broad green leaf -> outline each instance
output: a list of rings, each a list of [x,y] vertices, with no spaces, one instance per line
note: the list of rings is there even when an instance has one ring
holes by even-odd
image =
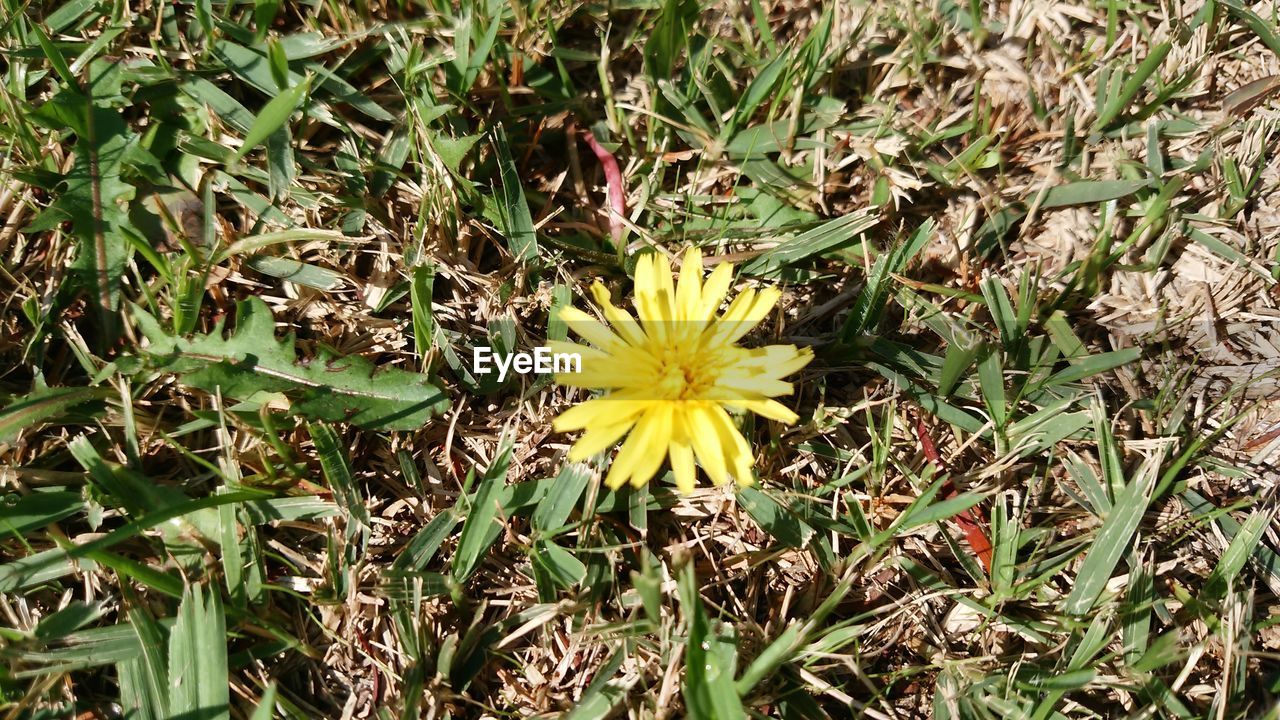
[[[453,577],[459,583],[465,582],[479,567],[490,547],[498,538],[504,526],[499,517],[499,507],[510,463],[513,443],[510,435],[504,437],[490,465],[482,477],[469,507],[452,564]]]
[[[365,428],[391,430],[411,430],[422,426],[449,405],[443,392],[428,382],[423,375],[394,368],[377,368],[360,356],[341,357],[324,350],[316,357],[305,361],[297,357],[292,334],[282,341],[275,339],[272,313],[263,300],[253,297],[239,303],[236,330],[224,338],[224,323],[220,320],[209,334],[182,338],[168,335],[154,318],[136,306],[133,312],[138,325],[150,344],[140,351],[153,367],[178,374],[185,384],[239,399],[250,399],[261,393],[281,393],[291,401],[290,412],[303,417],[329,421],[346,421]]]
[[[434,557],[440,547],[462,520],[461,515],[450,509],[440,512],[405,545],[391,565],[392,571],[402,573],[423,571]]]
[[[139,635],[132,623],[121,623],[111,626],[78,631],[64,636],[56,646],[33,650],[22,653],[23,661],[35,666],[14,674],[17,677],[32,677],[55,671],[68,672],[72,670],[104,666],[139,658],[142,652]],[[161,628],[172,625],[173,620],[164,619],[155,622]]]
[[[10,403],[0,411],[0,443],[9,443],[14,441],[23,430],[37,428],[43,423],[53,419],[80,405],[108,397],[111,393],[110,389],[90,387],[62,387],[58,388],[42,388]]]
[[[287,230],[264,233],[240,239],[214,254],[211,263],[216,264],[238,255],[252,253],[267,247],[305,241],[321,241],[330,243],[343,242],[351,242],[351,238],[338,231],[309,228],[295,228]]]
[[[435,324],[432,307],[433,291],[436,269],[434,264],[415,265],[411,270],[410,295],[415,348],[424,365],[424,372],[426,360],[434,345]]]
[[[561,469],[546,495],[539,501],[532,518],[533,527],[540,532],[553,532],[564,526],[592,478],[592,470],[582,463],[566,463]]]
[[[336,271],[299,261],[292,258],[268,255],[255,255],[246,259],[245,264],[259,273],[323,291],[331,291],[342,287],[345,283],[344,276]]]
[[[581,582],[585,578],[587,570],[585,564],[566,549],[549,540],[539,539],[534,544],[532,550],[532,562],[558,586],[563,589],[568,589]]]
[[[1230,587],[1240,573],[1249,557],[1261,546],[1263,535],[1269,527],[1274,512],[1264,509],[1258,509],[1242,524],[1206,581],[1200,595],[1202,601],[1216,600],[1226,597]]]
[[[1202,496],[1191,490],[1184,490],[1179,497],[1197,518],[1211,517],[1227,538],[1233,541],[1242,528],[1229,514],[1221,513],[1218,508]],[[1276,588],[1280,588],[1280,556],[1263,542],[1257,542],[1251,554],[1257,567],[1266,573],[1268,582],[1274,593]]]
[[[332,428],[322,422],[308,423],[308,431],[312,438],[325,477],[328,482],[338,506],[344,510],[348,520],[344,527],[349,541],[359,532],[367,533],[372,523],[362,493],[352,477],[351,468],[346,456],[346,447]]]
[[[939,502],[927,505],[914,503],[903,514],[905,518],[899,523],[895,525],[895,531],[901,533],[925,525],[946,520],[973,507],[986,497],[983,493],[971,492],[965,492]]]
[[[131,589],[124,589],[123,594],[127,601],[127,617],[136,633],[139,650],[139,656],[119,663],[122,673],[122,699],[129,709],[135,708],[145,716],[159,720],[169,717],[169,678],[165,636],[161,623],[152,615],[151,610],[138,600]],[[133,685],[131,693],[125,691],[126,684]],[[126,683],[125,673],[132,676]]]
[[[790,53],[780,53],[753,78],[736,107],[732,121],[726,128],[726,133],[736,127],[746,126],[759,106],[773,94],[780,80],[784,78],[791,64],[797,60]],[[735,143],[739,137],[734,137]]]
[[[268,685],[261,698],[257,706],[250,717],[250,720],[271,720],[275,715],[275,707],[278,690],[276,682],[272,681]]]
[[[1042,383],[1042,387],[1052,387],[1065,385],[1129,364],[1142,356],[1142,348],[1132,347],[1120,350],[1112,351],[1089,356],[1052,375]]]
[[[1125,74],[1125,81],[1116,92],[1107,94],[1105,103],[1101,105],[1094,127],[1096,131],[1105,129],[1127,108],[1142,89],[1147,80],[1156,72],[1172,49],[1173,45],[1169,40],[1150,46],[1147,56],[1138,66]]]
[[[569,286],[558,282],[552,289],[552,300],[547,323],[547,339],[553,341],[562,341],[568,339],[568,325],[560,316],[561,310],[572,305],[573,301],[572,291]]]
[[[741,273],[765,278],[776,277],[785,269],[809,259],[851,244],[864,232],[877,224],[880,220],[876,213],[868,211],[854,213],[829,220],[819,226],[782,241],[776,246],[743,264],[740,269]]]
[[[263,107],[251,125],[240,148],[235,155],[235,160],[241,159],[249,152],[264,142],[276,131],[285,126],[293,112],[297,109],[310,89],[311,77],[307,76],[299,83],[278,94]]]
[[[34,492],[25,496],[7,495],[0,497],[0,539],[11,533],[19,537],[29,530],[40,528],[63,519],[87,508],[84,498],[77,492],[55,490],[47,492]]]
[[[169,639],[169,712],[171,717],[189,718],[193,720],[230,720],[230,705],[225,618],[220,595],[214,586],[207,592],[198,584],[192,584],[183,596]]]
[[[41,619],[38,623],[33,634],[37,639],[46,640],[59,639],[78,630],[101,617],[106,612],[102,604],[89,604],[79,601],[73,601],[66,606]]]
[[[1099,181],[1079,181],[1051,187],[1045,194],[1040,205],[1043,210],[1074,205],[1093,204],[1123,198],[1151,185],[1150,180],[1103,180]]]
[[[805,548],[814,535],[814,529],[767,494],[753,487],[746,486],[738,489],[738,499],[740,504],[755,521],[767,532],[784,545],[796,548]]]
[[[681,608],[684,615],[688,637],[685,651],[684,696],[688,716],[707,720],[745,720],[746,715],[734,681],[737,653],[732,626],[726,624],[717,629],[713,627],[699,595],[691,562],[681,574],[678,585]]]
[[[980,355],[978,363],[978,376],[980,389],[987,413],[995,427],[998,436],[1004,431],[1008,416],[1007,398],[1004,384],[1005,380],[1003,368],[1003,354],[998,347],[988,346]]]
[[[510,151],[503,127],[499,124],[493,130],[493,141],[499,167],[501,187],[499,193],[502,220],[504,225],[502,230],[507,240],[508,249],[516,259],[526,262],[532,261],[538,257],[538,247],[536,233],[515,163]]]
[[[188,501],[149,514],[125,524],[98,538],[76,545],[42,551],[0,566],[0,592],[12,592],[28,588],[75,571],[88,572],[93,566],[82,559],[102,560],[106,549],[136,537],[145,532],[177,518],[224,505],[262,499],[262,492],[242,490]],[[82,558],[77,566],[73,561]]]
[[[1280,57],[1280,34],[1277,34],[1275,23],[1270,19],[1265,19],[1247,7],[1239,0],[1222,0],[1223,5],[1227,7],[1232,14],[1249,27],[1270,50]]]
[[[594,679],[582,694],[581,698],[564,717],[564,720],[605,720],[612,716],[613,709],[628,696],[628,691],[635,683],[638,676],[626,673],[621,677],[616,677],[627,656],[625,647],[620,647],[600,669],[595,672]]]
[[[1063,604],[1063,611],[1072,615],[1083,615],[1089,611],[1102,593],[1120,559],[1129,551],[1132,538],[1148,507],[1157,476],[1157,467],[1150,461],[1139,469],[1118,497],[1103,523],[1078,571],[1072,591]]]
[[[934,222],[930,219],[921,224],[909,239],[879,257],[868,274],[865,285],[855,300],[842,330],[844,339],[850,341],[863,334],[870,332],[877,327],[884,313],[884,309],[894,282],[891,276],[902,271],[906,266],[924,247],[933,235]]]
[[[255,121],[254,115],[237,100],[209,80],[198,76],[193,76],[184,80],[181,86],[182,91],[190,97],[211,109],[224,122],[242,133],[248,133]]]
[[[655,28],[647,36],[643,49],[644,60],[650,76],[657,79],[672,79],[675,65],[680,55],[686,48],[699,12],[699,5],[692,0],[664,0]]]

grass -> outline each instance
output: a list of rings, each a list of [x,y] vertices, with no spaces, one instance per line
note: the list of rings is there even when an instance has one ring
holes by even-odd
[[[6,717],[748,718],[1267,718],[1280,716],[1276,497],[1280,177],[1275,170],[1276,11],[1267,4],[1025,3],[695,3],[690,0],[414,3],[115,3],[5,3],[2,15],[0,315],[0,708]],[[796,380],[797,426],[742,418],[756,453],[757,484],[678,495],[669,475],[638,490],[604,488],[611,452],[576,465],[550,419],[581,399],[541,377],[473,375],[472,347],[513,351],[567,336],[552,309],[578,304],[595,277],[625,298],[639,252],[678,253],[690,244],[739,267],[739,282],[781,284],[785,300],[751,341],[812,345],[819,356]]]

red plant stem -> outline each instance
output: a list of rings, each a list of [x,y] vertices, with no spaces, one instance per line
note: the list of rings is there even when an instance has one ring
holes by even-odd
[[[598,142],[590,128],[587,128],[582,136],[601,164],[606,178],[609,203],[609,220],[612,237],[615,245],[621,242],[624,231],[623,219],[626,214],[625,195],[622,176],[616,158]]]
[[[990,540],[978,516],[969,508],[956,515],[954,519],[964,534],[971,549],[981,562],[985,570],[990,574],[992,557],[992,548]],[[925,458],[941,469],[946,468],[922,418],[916,417],[917,435]],[[947,500],[958,494],[952,482],[948,478],[941,491]]]

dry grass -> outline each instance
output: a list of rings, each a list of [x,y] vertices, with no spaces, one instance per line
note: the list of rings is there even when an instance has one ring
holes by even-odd
[[[13,531],[0,544],[7,717],[166,717],[186,706],[166,687],[182,657],[226,658],[227,699],[191,706],[184,717],[249,716],[267,691],[278,693],[260,717],[872,717],[1274,717],[1280,680],[1274,487],[1280,442],[1276,284],[1280,231],[1274,100],[1243,104],[1236,90],[1280,74],[1276,51],[1249,17],[1274,30],[1272,6],[1072,5],[1016,0],[975,19],[959,4],[718,4],[677,23],[684,2],[281,6],[260,39],[254,15],[273,5],[156,5],[28,7],[6,10],[3,191],[0,478]],[[506,335],[516,348],[543,344],[551,308],[601,277],[625,297],[636,253],[700,245],[713,262],[748,263],[810,242],[805,230],[857,212],[869,222],[799,259],[755,266],[787,293],[755,339],[813,344],[820,358],[796,379],[797,427],[750,421],[762,495],[708,487],[680,497],[667,479],[639,492],[610,492],[598,483],[609,454],[575,470],[551,418],[582,398],[532,376],[495,387],[467,378],[471,347]],[[187,367],[148,355],[136,311],[101,312],[96,277],[79,281],[71,257],[88,258],[98,242],[128,248],[119,294],[173,327],[208,333],[246,297],[261,297],[305,358],[327,349],[431,377],[451,406],[413,431],[299,418],[297,397],[204,388]],[[92,57],[126,68],[120,95],[105,101],[141,152],[118,167],[136,234],[103,223],[110,206],[50,216],[57,198],[88,196],[60,178],[97,139],[53,110],[64,63],[89,87]],[[273,96],[273,52],[313,89],[261,147],[230,161]],[[193,606],[191,585],[223,598],[201,622],[225,621],[225,640],[176,650],[168,619]],[[134,520],[245,487],[301,500],[293,516],[255,500],[180,514],[173,527]],[[604,169],[582,137],[593,130],[618,161],[626,191],[625,242],[614,247]],[[501,126],[536,234],[536,254],[523,257],[495,135]],[[585,576],[558,585],[534,557],[550,541],[585,567]],[[532,516],[567,493],[573,471],[591,474],[560,527],[537,527]],[[99,390],[43,414],[23,410],[46,386]],[[55,552],[115,532],[120,542],[78,562]],[[59,490],[65,514],[16,503]],[[918,231],[924,243],[896,266],[881,266]],[[297,233],[251,249],[234,243],[288,229]],[[719,680],[690,669],[691,655],[726,672]],[[468,62],[496,15],[493,49]],[[222,43],[264,49],[247,65]],[[1142,66],[1166,42],[1168,55],[1144,80]],[[752,83],[781,69],[776,88]],[[993,545],[988,564],[973,533]]]

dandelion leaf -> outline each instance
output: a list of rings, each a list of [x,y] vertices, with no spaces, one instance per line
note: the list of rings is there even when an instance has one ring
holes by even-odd
[[[277,341],[271,311],[260,298],[250,298],[238,304],[236,330],[226,334],[221,320],[209,334],[178,338],[166,332],[155,318],[135,306],[134,313],[138,326],[150,343],[141,351],[152,368],[177,374],[184,384],[235,399],[250,399],[263,393],[276,393],[288,399],[291,413],[312,420],[345,421],[367,429],[411,431],[449,407],[445,392],[429,382],[425,375],[396,368],[378,368],[360,356],[342,356],[323,348],[314,358],[298,358],[293,335]]]

